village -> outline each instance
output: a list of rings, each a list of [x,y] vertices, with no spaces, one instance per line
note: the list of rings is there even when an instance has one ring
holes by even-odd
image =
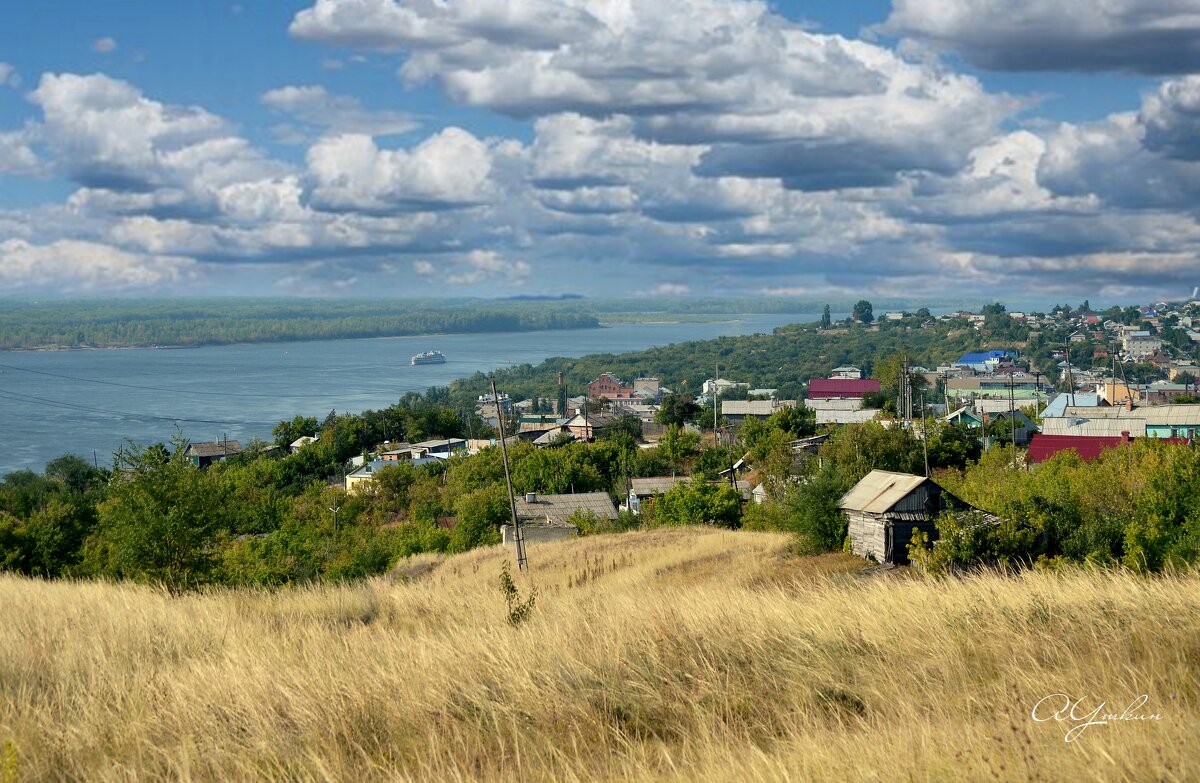
[[[843,365],[808,380],[803,399],[780,399],[775,390],[715,374],[702,382],[694,398],[683,388],[667,388],[658,377],[621,378],[604,371],[578,395],[568,396],[559,375],[559,399],[512,399],[505,393],[477,398],[475,414],[506,437],[506,444],[528,443],[537,449],[556,449],[572,443],[588,444],[621,433],[640,449],[657,449],[675,426],[710,444],[737,449],[749,421],[764,423],[784,411],[799,411],[811,425],[789,443],[799,469],[837,429],[872,422],[886,429],[905,428],[920,442],[948,426],[970,434],[983,450],[1014,443],[1020,468],[1029,471],[1066,450],[1086,461],[1143,437],[1190,445],[1200,432],[1195,355],[1200,343],[1200,301],[1122,309],[1122,321],[1086,309],[1061,308],[1049,314],[1008,313],[999,305],[984,313],[956,312],[937,317],[897,312],[884,313],[879,324],[855,324],[874,331],[903,321],[920,330],[939,320],[981,333],[1004,318],[1025,328],[1025,339],[1012,348],[977,350],[932,368],[897,360],[894,377],[869,377],[861,367]],[[936,536],[935,516],[948,507],[969,507],[938,486],[926,461],[924,475],[874,470],[841,499],[854,553],[886,563],[904,563],[914,531]],[[578,514],[612,522],[621,514],[639,515],[669,490],[693,478],[682,472],[667,475],[629,477],[611,494],[607,492],[525,493],[515,501],[515,515],[530,543],[578,536]],[[371,493],[379,472],[400,462],[416,467],[476,453],[499,444],[492,438],[448,437],[412,443],[385,441],[351,460],[339,481],[347,494]],[[767,503],[769,493],[753,454],[748,450],[706,481],[735,489],[743,504]],[[241,452],[240,442],[188,444],[188,456],[199,467]],[[712,410],[712,420],[671,420],[681,405],[695,411]],[[294,454],[317,442],[317,433],[295,439],[287,448]],[[834,341],[848,326],[829,323],[822,327]],[[512,533],[504,524],[501,539],[508,542]]]

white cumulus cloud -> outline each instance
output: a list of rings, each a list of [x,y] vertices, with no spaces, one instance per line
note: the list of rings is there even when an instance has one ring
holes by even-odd
[[[1200,70],[1200,4],[1195,0],[895,0],[890,18],[878,29],[889,34],[910,36],[941,50],[954,51],[980,67],[1019,71],[1066,70],[1115,70],[1159,74],[1183,73]]]
[[[323,209],[377,212],[397,211],[404,208],[443,209],[471,206],[490,199],[489,180],[492,165],[489,147],[467,131],[450,126],[410,149],[380,149],[371,137],[359,134],[347,134],[323,138],[310,148],[307,158],[309,174],[313,181],[312,201]]]
[[[108,245],[74,240],[61,240],[38,246],[18,238],[0,242],[0,287],[18,290],[27,289],[78,292],[156,288],[182,280],[194,271],[194,263],[187,258],[133,254]]]

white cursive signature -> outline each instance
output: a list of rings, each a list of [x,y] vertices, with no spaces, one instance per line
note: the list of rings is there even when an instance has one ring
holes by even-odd
[[[1139,696],[1120,713],[1103,713],[1107,702],[1102,702],[1089,712],[1089,707],[1083,705],[1089,697],[1073,699],[1066,694],[1056,693],[1045,697],[1034,705],[1031,716],[1035,722],[1065,722],[1071,724],[1065,735],[1065,742],[1069,743],[1080,737],[1090,726],[1105,725],[1114,721],[1155,721],[1162,720],[1161,715],[1157,713],[1140,713],[1140,709],[1145,706],[1149,699],[1148,695]]]

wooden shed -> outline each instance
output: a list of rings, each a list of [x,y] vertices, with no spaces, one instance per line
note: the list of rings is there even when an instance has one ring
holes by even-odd
[[[881,563],[908,564],[908,548],[915,531],[924,531],[932,540],[937,538],[935,520],[938,514],[949,507],[964,508],[969,507],[946,492],[934,480],[915,475],[874,470],[860,481],[837,504],[847,514],[853,554],[863,557],[872,557]]]

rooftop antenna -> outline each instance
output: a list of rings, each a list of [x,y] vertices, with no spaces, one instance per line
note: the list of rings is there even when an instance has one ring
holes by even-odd
[[[523,536],[516,510],[515,501],[509,467],[504,426],[504,416],[500,414],[499,419],[500,440],[502,452],[502,458],[513,526],[513,536],[516,558],[519,572],[527,570],[528,566]],[[490,382],[494,402],[498,403],[498,396],[494,376],[491,376]]]

